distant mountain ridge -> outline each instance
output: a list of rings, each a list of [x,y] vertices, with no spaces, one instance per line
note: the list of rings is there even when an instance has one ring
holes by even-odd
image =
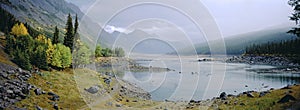
[[[245,52],[245,48],[251,45],[256,44],[261,44],[271,42],[279,42],[287,40],[291,40],[296,38],[296,36],[286,33],[292,28],[290,27],[273,27],[271,28],[262,30],[248,33],[242,34],[224,38],[224,41],[227,55],[228,54],[242,54]],[[194,45],[198,54],[210,54],[210,50],[209,46],[207,42],[203,43]],[[217,49],[221,49],[221,46],[221,45],[215,42],[220,42],[220,40],[210,41],[210,45],[213,45],[220,48]],[[188,54],[192,51],[191,47],[186,47],[188,48],[182,49],[183,53]],[[220,53],[223,51],[221,50],[214,50],[215,52]]]

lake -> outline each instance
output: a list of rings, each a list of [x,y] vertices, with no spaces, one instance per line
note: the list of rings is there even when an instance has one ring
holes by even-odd
[[[268,90],[271,88],[280,88],[285,86],[289,84],[300,84],[300,74],[259,74],[246,70],[253,69],[263,69],[274,68],[276,67],[265,65],[254,65],[244,64],[224,63],[220,60],[205,62],[199,62],[196,60],[200,57],[194,56],[186,56],[182,57],[176,56],[131,56],[131,59],[134,59],[139,64],[143,66],[151,67],[156,67],[169,68],[173,71],[159,72],[153,72],[149,71],[143,72],[136,72],[126,71],[117,78],[120,78],[126,80],[140,87],[145,90],[151,94],[153,100],[159,100],[157,101],[166,100],[178,101],[195,100],[203,100],[210,99],[217,96],[222,92],[235,95],[245,91],[251,91],[249,90],[260,91]]]

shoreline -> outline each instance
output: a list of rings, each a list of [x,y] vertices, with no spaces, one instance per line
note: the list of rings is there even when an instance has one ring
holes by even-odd
[[[225,60],[226,63],[242,63],[252,65],[266,65],[273,66],[276,68],[264,69],[258,69],[254,70],[250,69],[246,71],[249,71],[255,72],[258,74],[282,74],[289,73],[296,74],[300,74],[300,66],[298,63],[294,63],[286,58],[282,57],[270,56],[251,56],[247,55],[249,56],[233,56]]]

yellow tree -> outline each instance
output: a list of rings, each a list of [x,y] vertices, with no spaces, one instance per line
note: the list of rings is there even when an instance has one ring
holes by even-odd
[[[48,49],[47,47],[46,53],[47,57],[47,62],[50,63],[52,62],[53,52],[55,48],[55,47],[52,43],[51,39],[49,38],[47,38],[43,35],[38,35],[36,38],[36,40],[47,45]]]
[[[16,24],[12,27],[11,34],[18,36],[30,35],[29,34],[27,28],[25,27],[23,23],[19,23],[21,24]]]

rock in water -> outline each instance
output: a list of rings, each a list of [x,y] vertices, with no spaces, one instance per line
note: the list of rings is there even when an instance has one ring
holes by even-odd
[[[277,102],[278,103],[285,103],[290,101],[291,100],[295,101],[297,99],[291,95],[287,94],[289,95],[286,95]]]
[[[98,92],[99,91],[99,87],[97,86],[93,86],[88,89],[85,89],[86,91],[92,94],[94,94]]]

